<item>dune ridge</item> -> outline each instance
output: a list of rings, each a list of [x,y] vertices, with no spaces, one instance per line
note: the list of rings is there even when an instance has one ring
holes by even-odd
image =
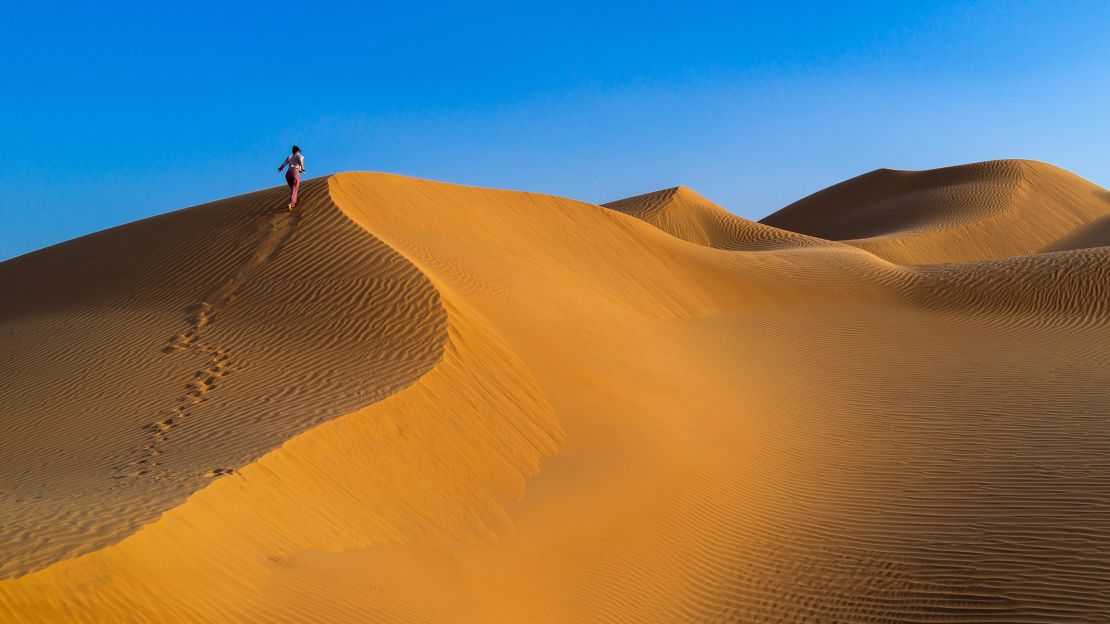
[[[912,258],[966,256],[965,261],[899,263],[872,250],[721,216],[708,200],[679,188],[599,206],[552,196],[460,186],[386,174],[346,173],[323,179],[290,235],[267,233],[170,304],[116,307],[129,323],[198,331],[200,344],[227,345],[241,365],[226,390],[268,358],[276,408],[306,394],[301,386],[336,375],[352,322],[373,324],[402,307],[381,335],[407,334],[406,342],[373,341],[371,357],[393,362],[408,344],[429,358],[404,377],[408,384],[370,402],[352,401],[307,428],[274,427],[277,444],[171,505],[149,491],[134,499],[155,500],[161,514],[119,538],[0,581],[0,619],[36,622],[339,622],[1076,622],[1109,618],[1110,477],[1105,466],[1110,400],[1110,247],[1044,251],[1045,241],[1084,231],[1070,205],[1056,222],[1076,224],[1019,240],[1030,252],[1000,258],[976,239],[981,227],[1017,227],[993,204],[968,215],[942,201],[943,223],[928,216],[886,230]],[[235,305],[258,313],[322,293],[319,270],[380,272],[385,263],[395,284],[375,305],[338,309],[309,335],[321,348],[317,359],[290,358],[285,348],[249,356],[290,320],[237,325]],[[0,326],[5,339],[39,343],[66,323],[80,283],[63,288],[53,281],[23,299],[20,315]],[[989,199],[1012,191],[1012,167],[989,164],[962,169],[964,194]],[[1085,197],[1092,189],[1078,178],[1023,176],[1029,196]],[[211,212],[255,232],[268,217],[241,209],[247,195]],[[220,225],[192,217],[167,230],[208,239]],[[71,371],[70,359],[50,352],[24,376]],[[881,180],[873,190],[858,181],[854,193],[899,204]],[[357,301],[362,280],[336,281],[335,298]],[[161,355],[210,366],[207,352],[188,349]],[[113,273],[124,276],[164,273],[156,263],[138,263]],[[4,264],[0,277],[29,274],[28,264]],[[305,264],[296,238],[327,261]],[[171,450],[210,462],[198,444]],[[258,195],[259,207],[279,197],[279,188]],[[99,288],[135,289],[119,277]],[[941,234],[916,236],[924,221]],[[78,406],[96,392],[66,398]],[[134,354],[108,351],[117,364]],[[436,303],[411,308],[397,300]]]

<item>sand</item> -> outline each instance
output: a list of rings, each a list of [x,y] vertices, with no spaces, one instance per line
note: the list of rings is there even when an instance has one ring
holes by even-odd
[[[893,262],[904,264],[946,263],[1028,255],[1042,252],[1110,245],[1110,192],[1060,168],[1034,161],[1005,160],[923,171],[877,170],[817,192],[763,219],[761,223],[853,245]]]
[[[0,442],[0,622],[1101,622],[1110,615],[1110,258],[1107,191],[1041,162],[1003,161],[920,172],[877,171],[829,188],[756,223],[735,217],[684,186],[598,206],[553,196],[459,186],[384,174],[348,173],[305,182],[300,212],[284,214],[280,188],[206,204],[81,238],[0,264],[2,367]]]

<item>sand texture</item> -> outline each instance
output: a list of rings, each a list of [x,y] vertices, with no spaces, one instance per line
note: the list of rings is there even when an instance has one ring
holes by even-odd
[[[598,205],[552,196],[468,187],[382,174],[347,173],[304,182],[300,211],[282,212],[284,188],[256,192],[117,227],[0,264],[0,601],[1,622],[553,622],[1107,622],[1110,614],[1110,193],[1042,162],[1000,161],[918,172],[879,170],[828,188],[755,223],[731,214],[684,186]]]

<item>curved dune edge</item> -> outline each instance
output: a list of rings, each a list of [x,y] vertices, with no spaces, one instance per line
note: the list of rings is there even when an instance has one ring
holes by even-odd
[[[271,609],[273,598],[258,589],[290,553],[358,549],[374,544],[426,544],[491,542],[512,528],[504,507],[522,496],[525,476],[536,473],[540,458],[551,453],[563,433],[527,369],[472,312],[446,299],[449,338],[441,361],[412,386],[382,401],[300,434],[252,464],[216,481],[122,542],[19,578],[0,582],[0,619],[25,621],[216,622],[250,620]],[[173,587],[173,592],[152,592],[156,586]]]
[[[1103,542],[1107,517],[1088,508],[1110,498],[1110,484],[1091,465],[1102,452],[1074,437],[1079,430],[1105,441],[1105,392],[1097,390],[1099,354],[1110,350],[1098,276],[1107,257],[1099,251],[1039,258],[1025,266],[998,261],[950,266],[955,275],[942,277],[931,267],[902,267],[846,245],[743,253],[688,243],[629,215],[559,198],[454,186],[374,174],[342,174],[332,180],[337,202],[488,317],[535,375],[568,435],[513,512],[515,530],[495,547],[372,549],[311,560],[312,570],[333,579],[338,568],[388,590],[380,600],[357,595],[360,582],[345,581],[327,596],[335,602],[390,605],[412,621],[768,622],[773,621],[1064,621],[1110,609],[1097,590],[1074,599],[1067,584],[1044,584],[1045,572],[1071,580],[1090,573],[1087,546],[1050,527],[1072,527]],[[1061,474],[1074,476],[1077,507],[1059,505]],[[1056,275],[1072,266],[1089,267],[1078,280],[1047,291]],[[317,606],[290,574],[275,584]],[[424,595],[419,609],[408,599],[416,586]],[[1093,590],[1107,576],[1091,575],[1084,584]],[[1025,513],[1034,520],[1014,524],[1013,515]]]
[[[1021,160],[1000,160],[921,171],[876,170],[817,192],[762,219],[760,223],[853,245],[898,264],[934,264],[1030,255],[1046,249],[1074,248],[1078,245],[1053,246],[1096,221],[1110,217],[1110,195],[1104,189],[1065,170],[1041,162]]]
[[[11,381],[0,386],[0,578],[12,578],[118,542],[220,476],[236,470],[309,428],[378,401],[414,382],[440,360],[447,337],[446,316],[435,288],[415,266],[350,220],[329,198],[326,178],[304,181],[300,212],[281,210],[286,189],[275,188],[212,202],[103,231],[0,264],[0,287],[6,302],[0,311],[1,375]]]

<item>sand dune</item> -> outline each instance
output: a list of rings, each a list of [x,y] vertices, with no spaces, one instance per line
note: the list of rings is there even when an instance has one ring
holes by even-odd
[[[6,347],[0,435],[0,620],[36,622],[1095,622],[1110,619],[1110,474],[1104,466],[1110,428],[1110,247],[1102,246],[1105,191],[1048,165],[1007,161],[917,173],[876,172],[818,193],[757,224],[738,218],[682,186],[599,206],[556,197],[458,186],[383,174],[349,173],[308,182],[300,214],[278,213],[280,188],[215,202],[80,239],[0,264],[0,339]]]
[[[795,247],[826,247],[836,245],[830,241],[811,237],[750,221],[728,212],[688,188],[680,186],[611,202],[602,206],[619,211],[647,222],[678,238],[702,245],[723,249],[751,251]]]
[[[1043,251],[1095,246],[1106,239],[1106,219],[1110,218],[1110,192],[1059,168],[1035,161],[1004,160],[923,171],[878,170],[844,182],[804,198],[761,220],[763,224],[851,244],[894,262],[905,264],[926,264],[1029,255]],[[1104,225],[1084,236],[1078,233],[1100,222]]]
[[[13,382],[0,387],[0,455],[5,457],[0,482],[6,500],[0,508],[0,576],[12,577],[117,541],[206,485],[210,478],[246,465],[301,431],[380,399],[412,383],[438,362],[446,339],[445,315],[435,289],[415,267],[353,223],[327,199],[326,180],[306,184],[305,198],[315,209],[308,215],[272,212],[281,191],[264,191],[158,217],[62,244],[0,265],[0,288],[6,300],[0,315],[5,355],[0,374]]]

